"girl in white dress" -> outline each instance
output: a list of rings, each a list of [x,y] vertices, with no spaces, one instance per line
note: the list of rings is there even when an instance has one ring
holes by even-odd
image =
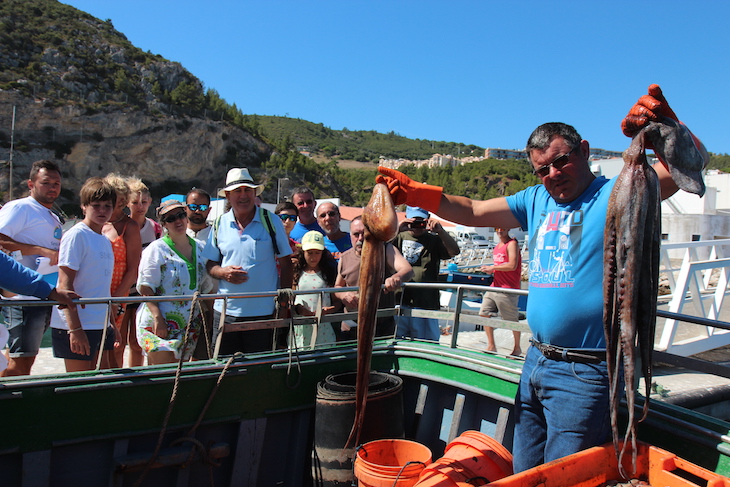
[[[337,264],[329,251],[324,248],[324,237],[319,231],[309,231],[302,238],[301,247],[295,267],[293,280],[299,290],[320,289],[334,286],[337,272]],[[300,325],[294,327],[293,344],[290,336],[290,346],[298,348],[310,348],[322,344],[334,343],[336,339],[332,323],[325,322],[318,325]],[[296,295],[294,306],[295,314],[302,316],[316,316],[320,293]],[[321,315],[335,313],[341,309],[341,303],[329,293],[323,293],[321,303]]]

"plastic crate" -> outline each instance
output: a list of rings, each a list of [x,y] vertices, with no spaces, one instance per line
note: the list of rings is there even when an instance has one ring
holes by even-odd
[[[490,483],[489,487],[600,487],[612,481],[622,480],[619,474],[617,460],[613,444],[607,444],[602,446],[591,448]],[[632,477],[647,481],[652,487],[730,487],[730,479],[693,464],[667,451],[642,443],[638,443],[636,471]],[[631,453],[624,454],[624,464],[626,472],[631,472]]]

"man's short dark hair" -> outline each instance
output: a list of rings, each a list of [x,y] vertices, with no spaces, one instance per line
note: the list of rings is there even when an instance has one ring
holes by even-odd
[[[210,194],[206,191],[204,189],[198,188],[192,188],[186,195],[185,199],[185,203],[187,203],[187,201],[188,197],[192,194],[196,194],[205,198],[209,201],[207,202],[210,203],[211,199]]]
[[[291,193],[291,199],[293,199],[293,196],[297,194],[311,194],[314,200],[314,194],[310,188],[303,186],[300,187],[294,188]]]
[[[528,156],[528,160],[530,160],[530,154],[532,150],[543,150],[547,148],[555,137],[562,137],[570,148],[573,149],[580,145],[582,138],[575,128],[567,124],[559,122],[552,122],[543,124],[536,128],[529,137],[527,143],[525,150]]]
[[[47,172],[54,171],[60,173],[60,168],[56,163],[49,160],[38,160],[33,163],[31,167],[29,178],[32,181],[34,181],[38,173],[41,169],[45,169]]]

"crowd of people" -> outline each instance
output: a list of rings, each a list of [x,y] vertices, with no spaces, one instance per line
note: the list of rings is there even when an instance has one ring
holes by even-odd
[[[298,187],[271,212],[261,206],[262,185],[256,183],[246,168],[232,168],[217,196],[225,199],[226,211],[211,221],[212,198],[203,188],[191,188],[182,201],[167,199],[153,210],[155,218],[148,217],[153,198],[143,180],[114,173],[87,180],[80,192],[82,219],[63,232],[64,219],[53,207],[61,189],[61,169],[52,161],[38,161],[32,166],[28,182],[29,196],[7,203],[0,211],[0,244],[5,254],[30,271],[39,271],[54,291],[87,298],[157,296],[178,296],[182,299],[76,306],[5,306],[1,309],[8,333],[4,376],[29,375],[46,329],[52,328],[53,356],[63,359],[67,371],[91,370],[97,367],[137,366],[209,358],[217,351],[221,356],[240,351],[247,353],[287,347],[302,349],[356,338],[356,320],[297,326],[290,330],[275,330],[250,324],[278,316],[318,316],[358,309],[358,292],[350,291],[298,295],[291,305],[272,298],[193,300],[193,294],[226,294],[273,291],[289,288],[301,290],[357,286],[365,227],[359,215],[351,221],[349,231],[344,231],[339,207],[332,201],[317,202],[310,188]],[[459,253],[458,244],[426,210],[409,206],[397,238],[386,246],[387,268],[380,304],[383,309],[402,302],[404,308],[438,309],[437,290],[413,290],[397,296],[404,282],[437,282],[440,262]],[[406,316],[379,318],[377,334],[438,341],[440,333],[437,320]],[[5,288],[4,299],[37,299],[32,294],[16,295]],[[219,341],[220,323],[226,325]]]
[[[262,185],[255,183],[247,168],[231,168],[217,196],[225,199],[226,211],[211,221],[212,195],[200,188],[191,188],[182,201],[167,198],[151,211],[153,195],[141,179],[113,173],[86,181],[80,192],[82,218],[64,231],[65,220],[53,206],[61,191],[61,170],[55,163],[43,160],[33,164],[28,181],[29,196],[7,203],[0,211],[0,244],[3,255],[51,287],[40,292],[13,295],[12,290],[24,290],[27,286],[4,286],[4,300],[50,298],[63,303],[58,306],[2,306],[4,323],[0,339],[6,346],[2,376],[29,375],[47,329],[51,328],[53,356],[63,360],[67,372],[211,358],[214,353],[225,355],[240,351],[248,353],[287,347],[303,349],[355,338],[355,321],[296,326],[291,330],[275,330],[250,324],[278,316],[320,316],[357,308],[357,292],[298,294],[292,304],[268,297],[218,300],[193,299],[193,295],[276,291],[287,288],[307,290],[357,285],[364,229],[360,218],[354,218],[350,232],[343,231],[339,206],[328,200],[318,205],[311,190],[299,186],[272,213],[261,206]],[[386,278],[382,307],[395,305],[394,294],[414,273],[397,248],[389,244],[387,255],[392,269]],[[130,303],[72,305],[71,298],[124,298],[128,296],[180,296],[179,300],[159,299]],[[391,336],[396,328],[393,319],[384,319],[378,334]]]

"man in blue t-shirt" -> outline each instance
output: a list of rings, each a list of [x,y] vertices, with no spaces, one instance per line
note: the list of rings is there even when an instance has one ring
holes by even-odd
[[[302,237],[309,231],[317,231],[324,234],[324,232],[318,223],[315,213],[316,203],[314,195],[310,189],[306,187],[298,187],[293,190],[291,194],[291,200],[297,208],[298,212],[298,220],[289,235],[289,237],[297,242],[301,242]]]
[[[518,472],[607,441],[610,433],[608,387],[603,326],[603,238],[608,200],[615,181],[593,175],[589,162],[589,143],[571,126],[560,123],[547,123],[537,128],[528,139],[526,150],[535,173],[543,183],[508,197],[476,202],[465,197],[443,194],[442,188],[418,183],[397,171],[381,168],[378,181],[387,183],[396,204],[418,205],[454,222],[472,226],[488,226],[506,228],[521,227],[530,233],[528,321],[536,344],[528,349],[515,402],[514,471]],[[659,115],[678,120],[657,85],[651,85],[648,94],[639,99],[622,123],[623,132],[630,137]],[[653,166],[659,178],[662,198],[667,198],[678,190],[665,165],[658,163]],[[560,360],[543,356],[537,347],[540,343],[581,354]],[[707,155],[700,141],[695,138],[686,149],[707,159]]]

